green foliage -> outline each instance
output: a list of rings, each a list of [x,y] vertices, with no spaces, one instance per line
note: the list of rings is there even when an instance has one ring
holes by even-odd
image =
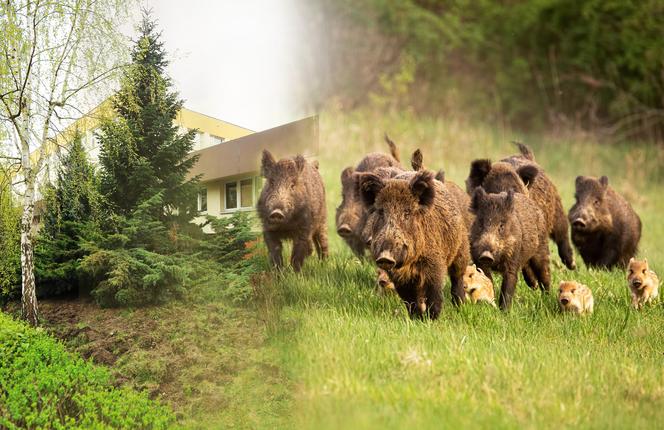
[[[68,148],[68,152],[61,158],[56,183],[46,185],[44,195],[45,209],[43,226],[39,233],[35,249],[37,292],[40,296],[51,296],[76,291],[80,285],[78,271],[80,260],[88,253],[82,244],[86,242],[96,240],[100,233],[99,225],[101,220],[102,197],[98,190],[98,176],[93,166],[89,161],[81,141],[81,135],[77,133]]]
[[[12,196],[9,183],[9,178],[0,172],[0,303],[17,295],[20,288],[21,279],[20,258],[20,210],[17,206]]]
[[[178,243],[188,238],[170,235],[163,223],[153,215],[163,204],[162,194],[160,193],[141,203],[129,218],[120,217],[117,221],[118,227],[116,231],[104,234],[98,240],[86,243],[84,247],[88,254],[81,260],[80,271],[86,282],[93,285],[92,295],[101,306],[138,306],[156,303],[182,296],[191,280],[188,255],[178,250]]]
[[[471,1],[465,0],[372,0],[361,3],[346,1],[332,3],[322,0],[331,17],[330,32],[334,38],[334,25],[352,20],[357,40],[376,30],[384,36],[383,46],[397,45],[400,50],[394,61],[385,63],[378,72],[382,77],[374,85],[363,89],[369,94],[382,91],[384,97],[400,98],[400,93],[384,83],[386,74],[398,76],[408,71],[414,61],[417,79],[409,97],[402,98],[401,104],[432,112],[466,112],[485,120],[488,116],[522,126],[558,125],[562,124],[591,127],[610,126],[606,131],[628,137],[640,132],[655,133],[648,136],[662,137],[664,133],[662,114],[664,107],[664,67],[660,59],[664,56],[663,2],[653,0],[636,2],[623,0],[541,0],[514,2],[490,0]],[[348,50],[356,49],[362,40],[348,41],[348,31],[340,38]],[[354,82],[347,82],[337,91],[358,90]],[[345,63],[337,68],[348,68]]]
[[[257,246],[257,234],[251,226],[257,221],[247,213],[238,212],[227,218],[208,217],[208,221],[213,233],[207,234],[201,242],[199,255],[203,256],[211,262],[209,266],[213,275],[205,275],[199,283],[218,285],[217,294],[237,302],[242,302],[248,299],[252,293],[252,287],[251,278],[267,269],[265,255],[261,254]]]
[[[126,388],[113,388],[108,371],[67,352],[64,347],[41,331],[33,329],[0,313],[0,427],[9,429],[30,428],[57,429],[87,429],[92,428],[117,429],[164,429],[174,422],[174,415],[170,410],[156,402],[149,400],[146,395]]]
[[[158,193],[163,193],[163,206],[155,209],[157,217],[163,221],[175,221],[182,225],[189,221],[197,214],[196,197],[199,187],[197,178],[188,179],[187,174],[198,158],[187,156],[193,149],[194,130],[181,134],[173,121],[184,103],[172,89],[172,81],[164,74],[167,65],[166,54],[154,21],[146,14],[139,28],[139,37],[132,51],[132,63],[123,76],[120,89],[113,98],[114,117],[102,124],[99,138],[101,147],[100,162],[102,166],[101,189],[114,211],[123,216],[129,216],[142,202]]]

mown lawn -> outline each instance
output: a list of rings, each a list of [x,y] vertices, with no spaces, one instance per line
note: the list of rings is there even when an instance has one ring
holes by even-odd
[[[638,313],[630,309],[625,273],[587,270],[577,255],[580,270],[573,272],[564,269],[552,247],[553,290],[562,279],[574,279],[587,284],[595,294],[595,313],[583,319],[558,313],[554,291],[546,295],[528,289],[520,280],[512,312],[503,313],[488,306],[465,305],[458,310],[450,304],[448,285],[442,317],[434,322],[411,322],[397,298],[376,293],[373,265],[355,260],[334,232],[334,209],[340,200],[339,174],[344,166],[355,164],[369,150],[384,150],[382,135],[386,130],[400,146],[405,165],[416,147],[423,149],[426,165],[433,169],[444,168],[449,179],[463,185],[471,159],[487,157],[497,159],[515,152],[509,141],[517,139],[531,145],[538,160],[559,187],[566,210],[572,205],[575,175],[609,175],[610,183],[631,201],[645,225],[639,254],[648,257],[652,267],[664,276],[664,230],[661,218],[664,206],[659,194],[664,174],[664,151],[653,146],[605,145],[590,138],[562,136],[540,139],[443,120],[414,120],[407,115],[373,115],[361,112],[347,115],[330,113],[321,116],[321,167],[327,190],[332,258],[322,264],[311,258],[300,275],[287,272],[264,285],[260,312],[267,316],[272,343],[281,352],[281,364],[294,386],[289,428],[439,428],[446,426],[517,428],[589,427],[594,428],[653,428],[664,419],[664,310],[661,304]]]

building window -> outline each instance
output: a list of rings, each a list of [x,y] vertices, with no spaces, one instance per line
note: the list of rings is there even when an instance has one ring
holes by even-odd
[[[225,138],[214,135],[210,135],[210,144],[213,145],[219,144],[224,142],[225,140]]]
[[[207,189],[206,189],[198,193],[198,210],[201,212],[206,212],[207,210]]]
[[[206,189],[198,193],[198,210],[202,212],[206,212],[207,210],[207,191]]]
[[[249,209],[254,207],[254,177],[240,180],[226,183],[224,188],[225,192],[225,204],[224,209],[227,211],[231,211],[241,209]]]

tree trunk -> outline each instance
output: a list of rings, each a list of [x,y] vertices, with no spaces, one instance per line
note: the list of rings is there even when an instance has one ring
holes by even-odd
[[[21,259],[22,281],[22,317],[29,323],[34,326],[38,325],[38,310],[36,294],[34,270],[32,225],[34,210],[34,179],[29,176],[26,179],[26,190],[23,203],[23,212],[21,220]]]

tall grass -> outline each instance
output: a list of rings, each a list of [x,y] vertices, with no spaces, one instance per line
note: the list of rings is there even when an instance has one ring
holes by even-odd
[[[339,174],[344,167],[355,164],[366,152],[386,149],[381,137],[386,130],[399,145],[405,166],[414,148],[423,149],[426,165],[433,169],[444,168],[448,179],[463,185],[471,159],[484,158],[498,159],[515,152],[512,140],[522,141],[532,146],[537,159],[559,188],[566,209],[572,205],[575,175],[609,175],[611,184],[631,201],[644,223],[640,254],[648,257],[652,267],[664,276],[664,230],[659,216],[664,209],[659,193],[663,179],[664,151],[660,148],[635,145],[606,146],[590,138],[566,137],[535,138],[444,119],[415,119],[407,115],[385,117],[365,112],[346,114],[329,113],[321,116],[321,140],[320,169],[326,185],[330,230],[331,258],[324,262],[309,258],[301,275],[286,271],[264,285],[274,342],[282,354],[282,363],[295,385],[291,425],[297,428],[363,428],[520,427],[649,428],[664,420],[664,329],[664,314],[660,304],[638,313],[630,308],[624,272],[587,270],[577,255],[578,271],[565,270],[552,246],[553,287],[562,279],[576,279],[590,286],[595,296],[595,313],[583,319],[558,313],[554,292],[544,295],[519,283],[513,309],[507,314],[485,305],[452,307],[447,283],[443,311],[438,321],[411,322],[396,296],[376,293],[374,266],[355,259],[334,232],[334,209],[340,200]]]

